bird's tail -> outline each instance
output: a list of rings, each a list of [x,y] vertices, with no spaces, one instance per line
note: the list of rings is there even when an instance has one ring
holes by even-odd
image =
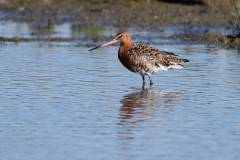
[[[184,66],[183,63],[188,62],[190,61],[187,59],[177,59],[181,61],[179,62],[172,62],[168,67],[168,69],[182,69],[186,67]]]
[[[187,59],[182,59],[183,62],[186,63],[184,62],[189,62],[189,60]]]

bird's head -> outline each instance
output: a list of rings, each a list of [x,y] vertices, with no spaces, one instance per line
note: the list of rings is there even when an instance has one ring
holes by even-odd
[[[133,43],[132,42],[131,37],[128,32],[118,32],[114,38],[110,41],[95,47],[89,50],[90,51],[103,47],[111,45],[111,44],[120,43],[120,45],[129,44]]]

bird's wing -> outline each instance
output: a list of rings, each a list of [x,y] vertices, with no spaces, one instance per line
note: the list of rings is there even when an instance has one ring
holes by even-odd
[[[130,47],[134,50],[135,50],[135,54],[136,53],[143,58],[144,58],[150,62],[153,63],[158,66],[159,65],[167,66],[174,65],[182,64],[184,62],[189,61],[185,59],[178,58],[177,55],[171,52],[163,51],[160,50],[144,44],[135,44]]]

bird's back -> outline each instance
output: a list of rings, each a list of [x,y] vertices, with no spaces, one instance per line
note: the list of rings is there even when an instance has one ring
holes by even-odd
[[[174,68],[176,68],[180,69],[184,67],[182,63],[187,62],[189,61],[186,59],[182,59],[178,57],[174,53],[163,51],[160,50],[149,46],[144,44],[141,44],[133,43],[129,48],[125,50],[121,50],[121,46],[119,49],[118,55],[119,59],[124,66],[131,71],[134,72],[142,74],[151,74],[160,70],[166,70]]]

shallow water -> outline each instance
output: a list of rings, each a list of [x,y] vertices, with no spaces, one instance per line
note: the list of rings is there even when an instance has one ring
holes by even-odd
[[[185,70],[173,70],[159,73],[153,76],[154,86],[150,89],[148,85],[145,90],[141,89],[141,77],[126,70],[117,59],[117,46],[108,47],[91,52],[85,47],[76,47],[78,42],[68,43],[42,43],[24,43],[16,44],[8,43],[0,45],[0,97],[1,101],[0,110],[0,157],[4,160],[16,159],[20,160],[45,159],[114,159],[118,160],[133,159],[193,159],[230,159],[235,160],[240,158],[239,152],[240,148],[240,110],[239,106],[240,102],[240,53],[236,50],[228,50],[202,45],[155,45],[155,47],[174,52],[190,60]]]
[[[7,38],[15,37],[15,36],[19,37],[28,38],[37,38],[35,37],[43,38],[54,37],[69,38],[73,38],[77,39],[82,38],[94,38],[98,36],[110,36],[115,35],[118,31],[118,29],[112,26],[92,25],[84,25],[79,22],[73,22],[58,24],[53,25],[42,22],[36,22],[28,23],[24,22],[18,23],[20,22],[4,21],[0,21],[0,36]],[[215,33],[228,34],[232,34],[233,31],[231,29],[222,27],[214,27],[208,28],[210,27],[200,26],[196,27],[184,25],[176,26],[166,26],[150,26],[140,27],[134,26],[126,28],[119,29],[122,30],[128,30],[133,36],[143,39],[148,39],[149,41],[154,40],[158,40],[164,41],[161,39],[155,39],[161,36],[171,36],[177,34],[200,33],[208,33],[206,32]]]

